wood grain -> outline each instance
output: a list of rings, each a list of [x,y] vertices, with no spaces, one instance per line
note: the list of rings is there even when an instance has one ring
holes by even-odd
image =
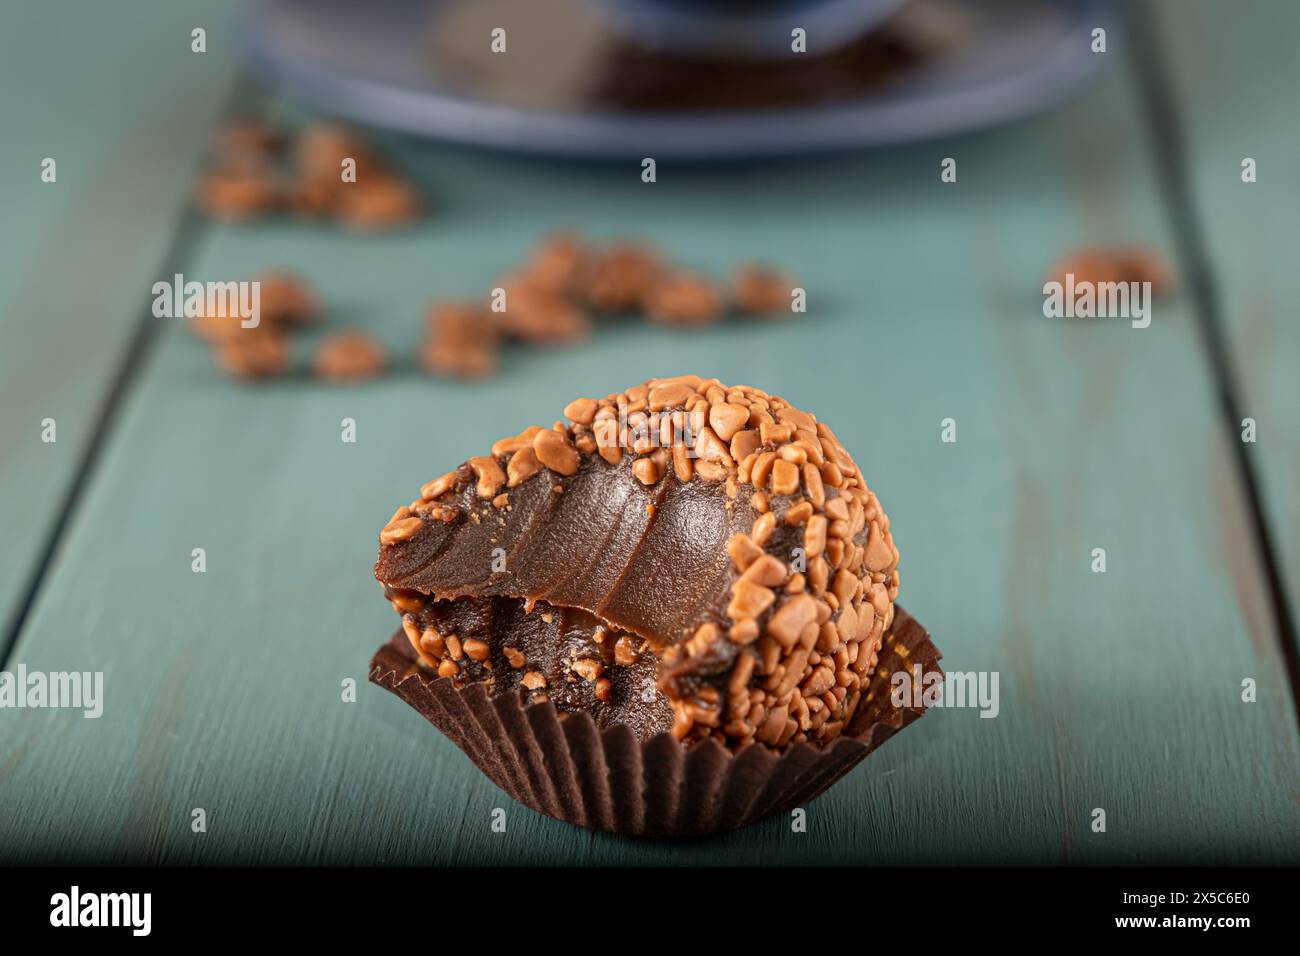
[[[1260,572],[1187,300],[1170,299],[1142,332],[1122,320],[1054,321],[1041,316],[1043,272],[1062,250],[1077,243],[1122,239],[1172,249],[1134,84],[1120,53],[1112,73],[1066,110],[1012,128],[942,143],[805,165],[662,171],[654,187],[640,184],[637,169],[561,167],[393,141],[399,159],[437,198],[434,218],[409,234],[367,239],[294,224],[211,231],[187,271],[203,278],[237,278],[274,263],[299,268],[319,284],[334,326],[367,325],[405,359],[415,347],[427,299],[481,293],[543,230],[571,224],[599,234],[645,233],[685,262],[718,274],[751,255],[790,265],[810,291],[810,315],[796,323],[728,324],[689,335],[618,321],[577,349],[512,351],[497,379],[473,387],[422,378],[407,365],[372,386],[324,387],[302,377],[246,388],[220,378],[202,345],[171,327],[130,394],[112,441],[86,485],[13,658],[33,668],[104,669],[108,701],[100,721],[56,711],[0,712],[0,787],[10,823],[0,835],[0,858],[190,862],[560,863],[1295,862],[1298,858],[1297,737],[1259,582]],[[957,709],[931,711],[809,807],[806,834],[779,818],[699,843],[634,841],[566,826],[513,804],[401,701],[365,684],[366,663],[394,626],[371,573],[379,526],[426,480],[527,423],[549,423],[570,399],[685,370],[761,385],[821,414],[854,452],[891,517],[902,556],[902,599],[944,652],[944,669],[999,672],[1001,709],[995,720]],[[959,183],[940,184],[939,161],[958,158]],[[1240,702],[1244,677],[1259,681],[1259,703]],[[1107,549],[1108,573],[1090,573],[1094,547]],[[339,441],[343,417],[356,419],[358,443]],[[956,418],[958,442],[940,442],[940,421]],[[207,833],[190,832],[194,807],[208,811]],[[207,549],[208,572],[191,573],[194,547]],[[341,702],[340,683],[358,682],[358,702]],[[1093,808],[1106,809],[1107,832],[1091,831]],[[505,833],[490,828],[494,808],[505,810]]]

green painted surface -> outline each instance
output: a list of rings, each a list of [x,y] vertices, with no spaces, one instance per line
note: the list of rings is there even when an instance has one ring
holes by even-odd
[[[99,411],[149,300],[149,290],[177,228],[196,162],[235,73],[222,3],[189,0],[155,5],[148,16],[127,17],[116,5],[85,2],[10,4],[0,14],[0,115],[5,121],[0,143],[0,450],[0,627],[7,627],[23,598],[35,554],[51,529],[89,443]],[[192,53],[190,30],[206,23],[209,53]],[[54,419],[56,442],[41,444],[42,420]],[[42,161],[53,158],[56,181],[42,182]]]
[[[404,362],[398,373],[365,387],[323,387],[302,377],[244,388],[217,375],[203,346],[172,325],[134,383],[70,522],[11,661],[37,669],[105,670],[107,703],[99,721],[60,711],[0,712],[1,856],[12,859],[456,863],[606,863],[1295,861],[1300,855],[1300,746],[1242,499],[1187,299],[1160,304],[1152,326],[1043,319],[1039,286],[1057,253],[1079,242],[1123,239],[1173,249],[1133,80],[1118,51],[1116,69],[1067,111],[977,137],[813,164],[662,172],[650,188],[631,170],[556,167],[402,142],[396,158],[436,195],[436,216],[409,234],[366,239],[294,224],[208,229],[185,272],[197,278],[236,278],[268,265],[295,266],[319,284],[334,327],[360,323],[379,333]],[[427,479],[527,423],[550,423],[569,399],[685,370],[756,384],[820,413],[853,451],[890,514],[902,557],[902,602],[933,632],[949,670],[998,670],[1001,713],[991,720],[969,710],[932,711],[810,807],[806,835],[778,819],[707,841],[673,844],[625,840],[560,824],[513,804],[420,717],[364,680],[368,657],[396,625],[370,574],[380,525]],[[798,323],[719,327],[690,335],[617,322],[577,349],[512,351],[497,379],[471,387],[423,378],[410,363],[427,299],[481,292],[544,230],[570,224],[600,235],[644,233],[689,264],[719,273],[743,257],[773,258],[795,269],[810,292],[810,314]],[[939,183],[941,157],[958,158],[959,183]],[[341,680],[361,683],[357,704],[340,702]],[[940,420],[957,419],[958,443],[940,442]],[[1259,681],[1258,703],[1239,701],[1244,677]],[[343,417],[357,420],[358,443],[339,441]],[[1107,574],[1089,571],[1094,547],[1107,549]],[[208,811],[208,833],[190,832],[194,807]],[[208,572],[190,572],[194,547],[207,549]],[[506,833],[490,831],[493,808],[507,808]],[[1107,833],[1091,832],[1092,809],[1106,809]]]
[[[1257,421],[1257,442],[1247,446],[1261,478],[1264,504],[1282,557],[1281,573],[1293,607],[1300,606],[1300,409],[1297,386],[1300,369],[1300,327],[1293,284],[1296,250],[1300,243],[1300,191],[1296,173],[1300,146],[1300,124],[1294,121],[1295,90],[1300,89],[1300,67],[1288,31],[1269,28],[1295,17],[1294,5],[1283,2],[1255,3],[1238,11],[1210,2],[1183,4],[1162,3],[1158,9],[1176,96],[1184,105],[1180,114],[1187,134],[1184,155],[1192,186],[1193,203],[1205,236],[1228,337],[1228,357],[1241,384],[1242,414]],[[1242,163],[1247,157],[1256,161],[1257,182],[1244,184]]]

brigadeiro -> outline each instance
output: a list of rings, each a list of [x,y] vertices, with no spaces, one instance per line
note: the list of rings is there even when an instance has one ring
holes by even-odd
[[[628,833],[671,836],[715,832],[803,804],[831,785],[884,740],[922,713],[922,708],[892,701],[888,677],[896,671],[938,672],[939,653],[918,623],[897,606],[898,556],[887,516],[853,459],[825,422],[760,389],[691,376],[652,380],[601,399],[576,398],[552,427],[531,426],[427,484],[382,529],[375,573],[402,626],[372,662],[371,679],[397,693],[452,739],[490,778],[522,803],[569,822]]]

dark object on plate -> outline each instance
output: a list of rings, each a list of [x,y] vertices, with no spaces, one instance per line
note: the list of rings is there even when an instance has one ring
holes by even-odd
[[[791,56],[791,30],[803,30],[815,49],[828,50],[851,42],[897,10],[905,0],[587,0],[605,15],[614,28],[644,48],[700,57],[774,59]]]
[[[1114,27],[1101,0],[913,0],[873,31],[842,45],[811,33],[807,53],[773,61],[711,60],[650,47],[612,28],[587,0],[370,0],[262,0],[251,7],[245,26],[245,41],[255,65],[275,82],[335,113],[438,138],[533,153],[613,159],[710,160],[781,156],[898,143],[991,125],[1030,114],[1066,96],[1107,60],[1090,51],[1090,30]],[[491,51],[491,31],[506,29],[506,54]]]

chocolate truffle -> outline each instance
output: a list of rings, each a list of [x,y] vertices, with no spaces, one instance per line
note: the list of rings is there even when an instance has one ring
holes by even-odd
[[[899,562],[888,519],[855,463],[828,426],[776,396],[691,375],[653,380],[601,399],[577,398],[551,428],[532,426],[423,486],[418,499],[398,510],[383,529],[375,572],[423,666],[458,685],[481,681],[492,694],[523,692],[532,703],[550,700],[560,712],[587,711],[600,728],[624,724],[643,741],[665,730],[688,746],[711,737],[733,752],[755,743],[780,751],[800,742],[829,744],[856,712],[894,614]]]

